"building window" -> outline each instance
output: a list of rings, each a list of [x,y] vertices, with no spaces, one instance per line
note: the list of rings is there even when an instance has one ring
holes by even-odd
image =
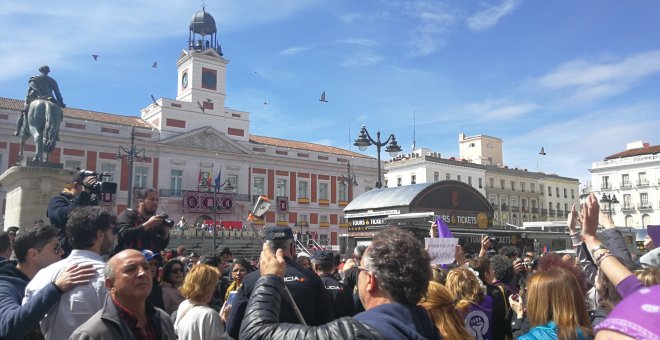
[[[531,193],[535,193],[535,183],[530,183],[530,189]]]
[[[649,205],[648,197],[648,193],[640,193],[640,205],[643,207],[648,207]]]
[[[322,223],[328,223],[328,216],[326,215],[319,215],[319,222]]]
[[[324,200],[328,200],[328,183],[319,183],[319,199]]]
[[[109,174],[110,176],[103,179],[104,181],[115,182],[115,178],[116,166],[115,164],[107,163],[102,163],[101,166],[101,172]]]
[[[439,172],[434,172],[434,182],[440,181],[439,180]]]
[[[544,186],[542,185],[539,186],[540,194],[540,195],[544,195]]]
[[[622,174],[622,182],[621,186],[624,187],[629,187],[630,185],[630,183],[629,174]]]
[[[548,209],[551,210],[553,209],[552,203],[550,200],[548,203]]]
[[[182,185],[182,175],[183,171],[178,169],[171,169],[170,182],[170,194],[174,196],[179,196],[181,195]]]
[[[564,205],[564,211],[567,212],[569,211],[568,205],[566,202]]]
[[[411,184],[416,184],[416,176],[417,175],[413,174],[411,176]]]
[[[565,187],[563,190],[564,198],[567,198],[567,190]]]
[[[646,173],[644,172],[639,172],[638,175],[638,185],[643,186],[648,185],[648,180],[646,177]]]
[[[548,186],[548,196],[552,196],[552,191],[550,186]]]
[[[276,182],[276,196],[288,197],[287,183],[287,180],[285,179],[277,179]]]
[[[633,217],[630,215],[626,215],[625,220],[625,226],[628,227],[633,227]]]
[[[451,175],[448,173],[446,173],[446,180],[450,180],[451,179]]]
[[[515,191],[515,181],[510,181],[511,190],[514,191]]]
[[[632,207],[631,195],[629,194],[624,194],[623,197],[623,209],[631,209]]]
[[[348,188],[347,184],[340,182],[338,188],[338,192],[339,200],[342,201],[348,201]]]
[[[148,168],[143,166],[135,166],[134,169],[134,174],[133,187],[136,188],[146,188],[147,186],[147,178]]]
[[[461,175],[457,175],[457,181],[459,181],[460,183],[461,179]]]
[[[253,180],[253,195],[264,195],[265,193],[265,179],[262,177],[254,177]]]
[[[555,190],[556,194],[556,197],[560,197],[560,192],[559,187],[554,188],[557,190]]]
[[[571,198],[574,199],[575,197],[574,193],[574,189],[571,189]]]
[[[500,187],[501,189],[505,189],[505,181],[506,180],[502,179],[500,181]]]
[[[402,180],[399,176],[397,179],[397,186],[402,186]]]
[[[320,234],[319,237],[319,244],[322,246],[327,246],[329,244],[329,240],[328,235],[324,234]]]
[[[490,188],[494,188],[494,178],[489,178],[489,186]]]
[[[308,185],[307,181],[299,181],[298,184],[298,198],[305,198],[303,199],[309,198],[308,193]]]
[[[81,168],[81,161],[77,160],[65,160],[64,167],[65,169],[72,170],[76,171],[76,168]]]
[[[483,179],[484,178],[479,178],[478,181],[478,186],[479,188],[483,188],[483,183],[482,185]]]
[[[468,176],[468,185],[472,186],[472,177],[470,176]]]
[[[642,214],[642,228],[645,229],[646,229],[650,222],[650,216],[648,214],[644,214],[643,216]]]
[[[521,191],[524,192],[525,192],[525,182],[521,182],[520,185],[521,187]]]
[[[277,220],[280,221],[286,221],[288,216],[288,213],[284,212],[278,212],[277,215]]]
[[[607,189],[611,188],[611,184],[609,182],[609,176],[603,176],[602,178],[602,182],[601,189]]]
[[[231,190],[225,190],[226,192],[230,192],[237,193],[238,191],[238,175],[228,175],[227,178],[228,184],[231,184]]]
[[[513,214],[515,215],[512,215],[512,224],[517,225],[518,225],[518,220],[517,215]]]

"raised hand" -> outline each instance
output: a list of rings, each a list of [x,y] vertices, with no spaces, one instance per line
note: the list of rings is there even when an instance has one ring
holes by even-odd
[[[587,198],[584,206],[582,210],[582,234],[585,239],[588,237],[592,238],[596,238],[599,219],[599,207],[598,200],[592,192]]]

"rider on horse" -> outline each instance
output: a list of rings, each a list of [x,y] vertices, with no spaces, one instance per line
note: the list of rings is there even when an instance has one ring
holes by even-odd
[[[31,77],[29,81],[29,87],[24,106],[17,123],[17,130],[15,133],[16,137],[20,135],[23,127],[23,122],[28,111],[29,106],[32,101],[36,99],[45,99],[57,104],[62,108],[66,107],[63,101],[57,82],[51,77],[47,75],[50,71],[49,66],[45,65],[39,68],[40,75]]]

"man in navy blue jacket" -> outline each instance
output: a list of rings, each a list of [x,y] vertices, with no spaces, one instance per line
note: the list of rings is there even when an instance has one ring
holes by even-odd
[[[260,271],[262,275],[256,283],[249,300],[241,326],[240,339],[356,339],[441,339],[438,330],[425,309],[417,305],[426,292],[431,275],[430,258],[420,241],[411,233],[398,228],[388,228],[377,235],[367,249],[360,263],[357,284],[359,295],[366,311],[351,317],[344,317],[317,327],[313,327],[294,324],[278,323],[278,319],[285,271],[285,260],[280,249],[274,254],[268,246],[264,245],[261,257]]]
[[[90,266],[73,266],[60,273],[54,282],[38,292],[36,296],[25,305],[21,305],[25,290],[28,283],[39,270],[61,259],[63,251],[57,237],[58,233],[56,228],[49,226],[41,226],[22,232],[14,242],[14,251],[16,255],[17,261],[7,260],[0,262],[0,339],[22,339],[35,332],[39,332],[39,322],[53,305],[58,302],[62,294],[68,291],[77,285],[85,283],[97,272]]]

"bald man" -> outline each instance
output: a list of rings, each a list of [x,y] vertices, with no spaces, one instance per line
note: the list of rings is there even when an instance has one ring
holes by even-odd
[[[109,293],[106,298],[103,308],[77,329],[71,336],[70,340],[95,339],[176,339],[172,321],[166,312],[149,304],[147,300],[152,288],[152,277],[148,261],[140,251],[128,249],[118,253],[107,262],[104,271],[105,285]]]

